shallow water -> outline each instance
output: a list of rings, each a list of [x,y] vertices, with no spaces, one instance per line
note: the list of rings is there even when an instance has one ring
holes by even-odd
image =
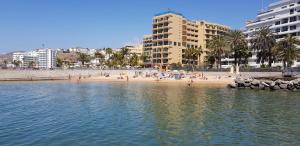
[[[18,145],[25,146],[74,146],[78,145],[125,146],[154,146],[158,145],[183,146],[214,145],[291,145],[295,146],[300,145],[300,92],[278,92],[243,90],[233,90],[218,86],[203,87],[203,86],[186,87],[186,85],[179,85],[140,83],[82,83],[78,84],[65,82],[27,82],[23,83],[0,83],[0,146],[14,146]]]

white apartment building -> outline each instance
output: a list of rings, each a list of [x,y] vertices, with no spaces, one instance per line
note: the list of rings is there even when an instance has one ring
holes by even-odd
[[[30,51],[28,52],[17,52],[13,53],[13,61],[19,61],[21,62],[20,67],[28,67],[31,62],[35,62],[36,65],[38,55],[36,51]]]
[[[300,39],[300,0],[283,0],[276,2],[269,5],[266,11],[259,12],[255,21],[248,21],[246,25],[246,28],[245,33],[247,37],[248,41],[249,40],[254,37],[253,36],[256,31],[263,27],[270,27],[270,28],[274,33],[277,40],[281,39],[288,35],[291,35],[296,37]],[[252,57],[248,59],[249,64],[247,65],[254,67],[261,67],[259,66],[261,65],[256,63],[257,58],[256,56],[256,52],[252,52]],[[276,62],[272,64],[274,65],[272,66],[282,66],[282,62]],[[295,61],[293,66],[300,66],[300,60]],[[227,61],[233,61],[228,58],[227,57]]]
[[[57,52],[55,50],[49,49],[39,49],[36,51],[38,55],[37,64],[38,64],[38,68],[46,69],[55,68],[56,66],[56,58]]]
[[[14,53],[13,54],[13,61],[21,61],[19,62],[23,63],[24,56],[26,55],[26,52],[16,52]]]

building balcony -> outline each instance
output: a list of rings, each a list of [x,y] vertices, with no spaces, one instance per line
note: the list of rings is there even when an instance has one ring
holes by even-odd
[[[272,19],[262,20],[258,20],[254,22],[247,25],[246,27],[252,27],[258,25],[262,25],[266,23],[273,23],[275,21],[281,21],[283,19],[292,17],[297,16],[299,16],[300,13],[299,12],[295,12],[295,13],[291,15],[290,13],[286,13],[281,15],[275,15],[277,16]],[[288,24],[287,22],[286,24]]]
[[[256,16],[261,17],[266,17],[270,15],[274,15],[274,13],[279,13],[284,11],[288,9],[291,9],[296,8],[300,6],[299,4],[295,3],[295,5],[294,6],[290,6],[286,8],[278,10],[269,10],[258,13],[258,15]],[[277,6],[280,7],[282,6]]]

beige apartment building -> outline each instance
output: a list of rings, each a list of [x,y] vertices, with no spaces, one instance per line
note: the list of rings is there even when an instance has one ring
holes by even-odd
[[[151,67],[152,63],[152,58],[151,60],[152,56],[152,43],[153,37],[152,39],[152,34],[148,35],[145,35],[143,39],[143,52],[146,57],[147,55],[147,57],[144,63],[146,65],[144,66]]]
[[[182,14],[171,11],[166,12],[158,14],[153,17],[153,26],[152,35],[148,35],[144,37],[143,45],[144,53],[151,57],[149,62],[154,66],[166,67],[173,63],[187,64],[184,56],[185,49],[190,48],[197,48],[201,46],[205,52],[208,40],[217,35],[223,35],[230,30],[230,27],[224,25],[202,21],[192,21],[185,18]],[[205,54],[204,53],[200,59],[201,63],[203,63]]]
[[[125,46],[125,48],[128,48],[130,54],[138,54],[136,55],[141,56],[143,53],[143,44],[135,44],[137,45],[129,46]]]

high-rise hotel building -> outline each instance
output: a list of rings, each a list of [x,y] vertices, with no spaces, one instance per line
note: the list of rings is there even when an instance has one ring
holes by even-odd
[[[265,11],[259,12],[255,21],[248,21],[246,25],[246,29],[245,34],[247,35],[247,39],[250,40],[253,38],[255,32],[259,30],[260,28],[264,27],[268,27],[273,31],[275,36],[277,40],[281,39],[289,35],[296,36],[294,37],[300,38],[300,0],[282,0],[277,2],[276,2],[269,5],[267,10]],[[247,65],[254,67],[260,67],[260,63],[256,63],[257,58],[256,56],[257,52],[253,51],[252,56],[249,60],[249,64]],[[282,62],[276,62],[272,65],[275,66],[282,66]],[[300,60],[294,62],[294,66],[299,66],[300,64]]]
[[[173,63],[187,64],[184,57],[184,53],[187,48],[196,48],[201,47],[205,52],[207,41],[209,40],[214,36],[219,35],[223,35],[228,32],[230,28],[224,25],[212,23],[204,21],[192,21],[185,18],[182,14],[171,11],[166,12],[158,14],[153,17],[153,23],[152,34],[144,37],[144,54],[149,56],[148,64],[155,66],[165,67]],[[204,53],[199,61],[203,62],[205,54]]]

